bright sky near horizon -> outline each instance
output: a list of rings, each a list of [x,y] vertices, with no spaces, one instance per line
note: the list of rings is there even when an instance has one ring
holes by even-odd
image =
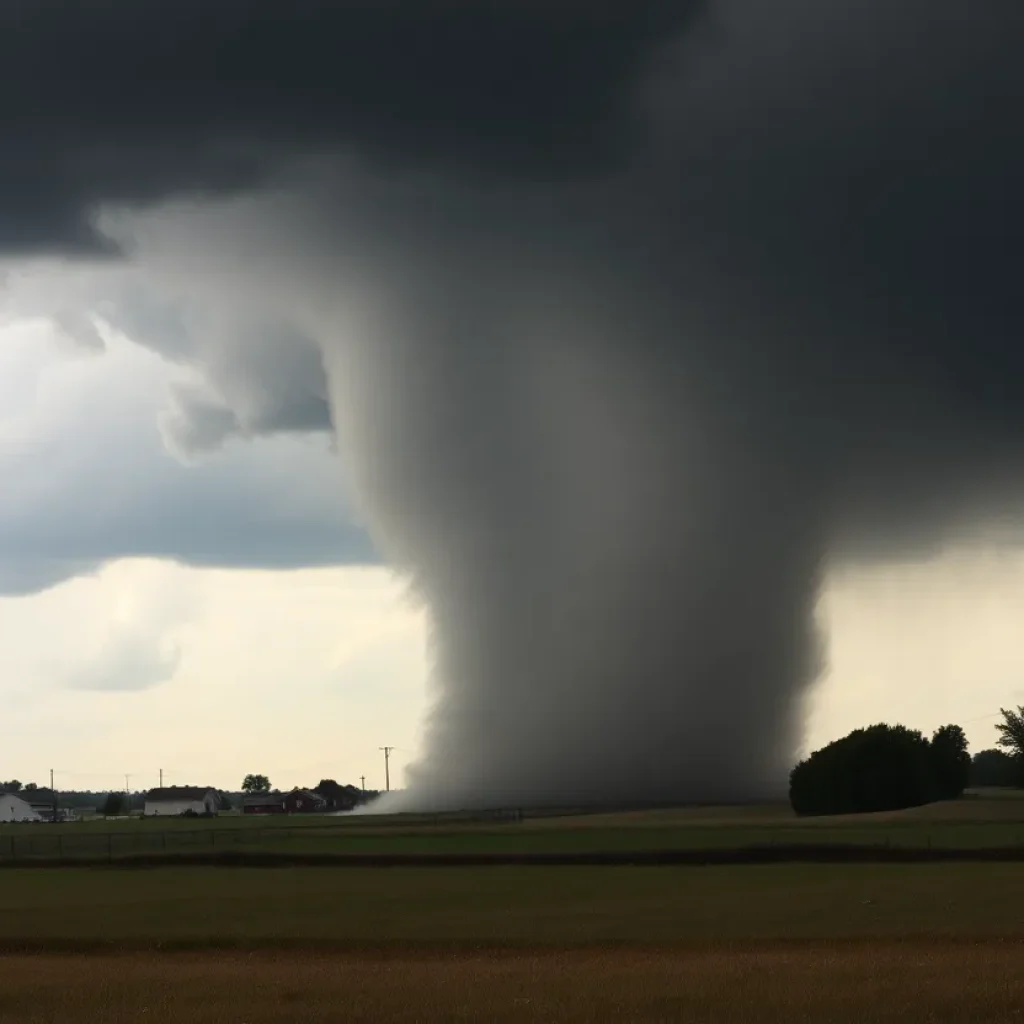
[[[392,782],[402,785],[404,764],[415,757],[429,704],[426,616],[386,568],[363,564],[284,569],[187,566],[158,556],[184,549],[193,561],[250,565],[252,550],[265,545],[275,566],[310,562],[313,542],[351,563],[364,563],[338,463],[323,438],[304,436],[236,442],[197,465],[185,466],[167,452],[160,429],[167,388],[182,371],[123,339],[108,339],[105,353],[56,343],[52,326],[39,321],[8,324],[0,333],[0,747],[0,777],[45,783],[52,767],[61,789],[98,789],[155,785],[161,767],[168,783],[200,783],[235,789],[246,772],[263,772],[283,788],[329,777],[374,788],[383,786],[382,744],[394,746]],[[829,667],[808,708],[807,744],[812,748],[858,726],[886,719],[929,730],[950,720],[965,725],[974,750],[993,744],[998,707],[1024,702],[1024,646],[1018,638],[1024,594],[1024,555],[959,549],[925,563],[845,569],[828,577],[820,614],[830,639]]]

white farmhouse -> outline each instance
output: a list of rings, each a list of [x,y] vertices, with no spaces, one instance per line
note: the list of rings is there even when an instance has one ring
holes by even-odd
[[[144,812],[146,816],[180,816],[191,813],[199,815],[204,814],[215,814],[220,809],[221,801],[218,791],[209,787],[183,787],[176,786],[153,789],[147,793]]]
[[[12,793],[0,794],[0,822],[18,822],[43,821],[42,817],[24,798]]]

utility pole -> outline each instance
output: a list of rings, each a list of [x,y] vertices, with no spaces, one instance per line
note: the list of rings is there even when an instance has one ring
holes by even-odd
[[[361,783],[361,789],[364,793],[365,791],[365,775],[361,775],[360,777]]]
[[[131,810],[130,807],[131,800],[129,788],[129,782],[130,774],[126,773],[125,776],[125,789],[126,803],[125,807],[126,815],[130,817]]]
[[[389,756],[394,747],[390,746],[384,746],[379,748],[379,749],[384,751],[386,783],[386,791],[390,792],[389,763]]]
[[[159,788],[162,789],[163,787],[163,770],[161,767],[159,770]]]
[[[50,772],[50,786],[53,803],[53,822],[57,824],[58,818],[58,803],[57,794],[54,785],[54,771],[51,767]]]

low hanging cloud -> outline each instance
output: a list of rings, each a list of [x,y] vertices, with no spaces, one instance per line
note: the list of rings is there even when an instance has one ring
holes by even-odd
[[[127,628],[109,636],[93,659],[77,666],[64,683],[69,689],[111,692],[134,692],[146,690],[171,680],[181,664],[182,648],[172,640],[159,636],[135,633]]]
[[[0,594],[28,594],[94,571],[107,562],[134,557],[161,557],[192,565],[287,569],[316,566],[378,564],[379,558],[363,527],[356,520],[343,482],[336,477],[336,461],[323,437],[294,435],[265,437],[256,444],[234,444],[204,455],[199,445],[190,445],[187,465],[168,454],[156,417],[176,376],[174,370],[125,340],[115,338],[102,358],[67,359],[49,345],[44,323],[31,327],[9,327],[0,336],[0,550]]]
[[[135,562],[119,573],[109,573],[91,587],[93,599],[103,598],[104,605],[88,633],[71,638],[76,648],[63,673],[62,686],[72,690],[128,693],[148,690],[172,680],[182,663],[187,628],[202,616],[201,592],[185,578],[154,571],[153,563]]]
[[[52,316],[52,322],[58,333],[59,337],[79,349],[89,352],[102,352],[105,347],[100,331],[92,317],[73,310],[57,310]]]
[[[316,343],[290,325],[250,319],[232,323],[220,336],[220,351],[210,344],[201,363],[204,372],[202,382],[180,382],[172,388],[168,411],[163,422],[164,435],[172,448],[186,455],[217,450],[230,438],[277,434],[330,433],[332,425],[321,353]],[[244,374],[236,371],[241,364],[249,368]]]
[[[421,806],[649,799],[727,799],[779,793],[799,741],[805,696],[825,656],[812,613],[826,562],[926,550],[972,531],[1019,543],[1024,426],[1017,247],[1024,234],[1024,146],[1017,126],[1024,16],[1011,4],[864,0],[662,4],[651,0],[609,16],[507,4],[429,8],[410,3],[217,6],[209,17],[189,3],[71,13],[72,22],[33,21],[4,72],[17,83],[44,48],[81,82],[70,102],[49,86],[11,113],[16,172],[0,205],[10,251],[120,253],[198,308],[222,308],[226,324],[265,319],[280,346],[252,333],[186,331],[151,342],[204,376],[206,390],[177,400],[174,434],[183,450],[329,419],[375,542],[431,610],[439,695],[408,798]],[[89,33],[115,43],[126,60],[82,67]],[[76,26],[76,49],[54,34],[51,23]],[[82,168],[59,181],[44,167]],[[187,79],[171,60],[191,53]]]
[[[194,383],[181,382],[171,387],[167,405],[160,418],[161,433],[169,451],[185,461],[198,454],[208,453],[220,449],[229,438],[241,434],[241,425],[237,414],[208,388]]]

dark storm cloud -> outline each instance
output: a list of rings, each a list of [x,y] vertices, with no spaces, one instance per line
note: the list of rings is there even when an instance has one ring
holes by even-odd
[[[149,201],[182,192],[217,193],[256,183],[296,157],[346,149],[387,165],[438,167],[479,175],[568,173],[612,153],[610,126],[626,85],[655,44],[690,19],[697,0],[638,0],[624,7],[587,8],[507,0],[478,4],[449,0],[428,4],[399,0],[300,0],[284,5],[272,0],[100,0],[12,0],[0,9],[0,160],[5,172],[0,204],[0,247],[16,250],[108,251],[110,245],[91,231],[88,215],[94,204],[107,199]]]
[[[697,4],[630,4],[614,16],[520,5],[245,5],[161,5],[159,23],[116,5],[71,15],[59,32],[17,7],[26,24],[4,73],[22,76],[25,54],[51,52],[75,95],[48,81],[16,111],[9,142],[32,189],[10,190],[11,243],[77,247],[89,205],[251,184],[289,158],[332,151],[360,158],[307,200],[314,215],[282,227],[278,269],[315,308],[338,311],[334,288],[356,298],[357,314],[319,336],[334,420],[379,545],[431,607],[441,690],[412,797],[425,806],[607,799],[720,799],[778,792],[799,739],[802,699],[821,662],[812,613],[825,560],[930,547],[957,532],[1020,520],[1024,447],[1024,307],[1018,298],[1024,156],[1018,129],[1024,13],[1010,2],[719,0],[694,21]],[[194,351],[217,392],[236,382],[231,412],[269,391],[254,350],[213,342]],[[304,417],[315,382],[270,389],[265,424]],[[234,426],[198,400],[184,425],[208,444]],[[79,40],[97,29],[122,60],[93,63]]]
[[[802,403],[800,422],[826,434],[817,441],[828,455],[836,525],[856,545],[926,537],[923,519],[974,518],[1012,490],[1021,454],[1022,311],[1018,296],[1018,251],[1024,235],[1024,140],[1017,126],[1024,79],[1016,53],[1024,37],[1024,12],[1009,4],[904,3],[894,10],[876,2],[821,5],[802,0],[769,9],[748,3],[720,4],[723,43],[718,51],[695,56],[702,85],[679,99],[663,173],[680,184],[688,230],[700,248],[710,287],[730,289],[737,357],[762,371],[761,384]]]
[[[163,558],[198,567],[286,570],[344,565],[377,565],[380,559],[364,530],[352,522],[344,502],[309,496],[271,493],[267,480],[239,465],[202,466],[184,470],[152,448],[149,461],[125,460],[118,465],[100,466],[93,474],[93,487],[75,491],[74,482],[52,490],[49,501],[34,501],[19,492],[17,475],[6,476],[5,485],[11,488],[0,515],[0,595],[32,594],[121,558]],[[73,500],[73,514],[69,514],[68,502]]]

